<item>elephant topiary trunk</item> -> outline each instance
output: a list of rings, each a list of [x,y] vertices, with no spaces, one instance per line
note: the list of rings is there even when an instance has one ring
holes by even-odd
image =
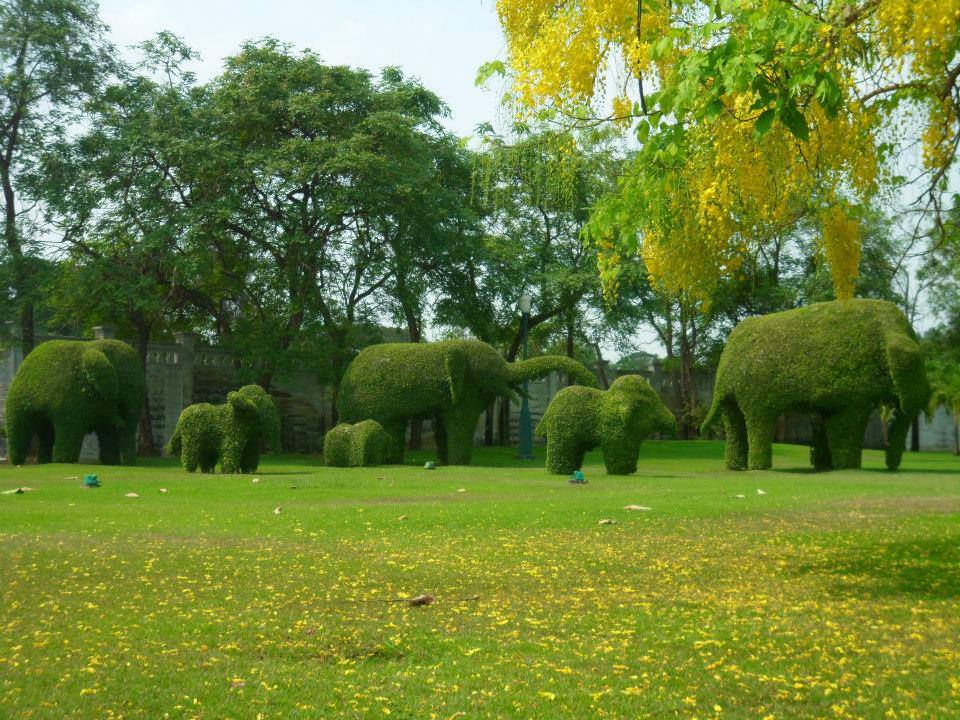
[[[223,473],[254,472],[259,464],[261,447],[265,445],[279,451],[280,416],[275,401],[258,385],[248,385],[228,394],[226,403],[216,406],[206,403],[190,405],[181,412],[175,431],[167,447],[168,454],[180,454],[182,466],[191,473],[199,467],[202,472],[212,472],[219,461]]]
[[[860,467],[862,439],[872,411],[881,405],[895,408],[888,436],[886,463],[890,470],[899,467],[910,424],[927,403],[930,393],[924,369],[922,350],[905,316],[894,304],[885,301],[859,299],[821,303],[802,308],[744,320],[732,331],[719,362],[711,408],[703,425],[704,432],[721,416],[726,430],[726,462],[730,469],[765,469],[771,466],[774,429],[778,415],[792,411],[810,413],[813,423],[812,465],[821,470]]]
[[[476,340],[451,340],[433,343],[393,343],[374,345],[362,350],[345,371],[339,391],[339,410],[341,419],[351,423],[369,419],[379,422],[392,440],[386,462],[402,463],[407,428],[411,417],[433,420],[440,461],[450,464],[469,464],[472,454],[473,438],[480,415],[496,397],[515,393],[522,381],[542,377],[555,370],[566,372],[582,383],[596,386],[596,378],[579,363],[563,356],[545,356],[509,364],[494,347]]]
[[[676,420],[646,379],[635,374],[618,377],[606,392],[587,387],[567,387],[560,391],[551,402],[537,427],[536,433],[547,438],[547,471],[556,474],[569,474],[581,468],[586,451],[601,446],[608,474],[626,475],[635,472],[641,443],[644,438],[656,431],[672,434],[676,432]]]

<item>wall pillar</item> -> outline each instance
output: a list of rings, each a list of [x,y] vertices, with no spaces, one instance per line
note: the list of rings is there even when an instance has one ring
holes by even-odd
[[[197,335],[189,332],[176,332],[174,336],[176,344],[179,345],[177,363],[179,370],[182,393],[181,393],[181,409],[193,403],[194,387],[195,350]]]
[[[101,325],[93,327],[93,332],[95,340],[116,339],[116,328],[109,325]]]

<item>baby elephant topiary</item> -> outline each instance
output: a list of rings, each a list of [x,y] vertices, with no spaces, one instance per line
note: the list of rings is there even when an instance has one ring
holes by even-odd
[[[569,474],[582,467],[585,452],[600,445],[608,474],[630,474],[635,472],[641,441],[655,430],[672,434],[676,432],[676,420],[645,378],[635,375],[627,375],[615,379],[608,391],[579,386],[565,387],[554,397],[537,427],[537,434],[547,438],[547,471],[556,474]]]
[[[355,424],[343,423],[337,425],[326,434],[324,441],[324,458],[327,466],[346,467],[363,467],[383,464],[387,458],[392,440],[380,423],[374,420],[366,420]]]
[[[276,451],[279,447],[280,416],[275,401],[258,385],[247,385],[227,395],[227,403],[220,405],[201,403],[189,406],[181,412],[176,428],[167,449],[170,454],[180,453],[182,465],[191,473],[199,467],[204,472],[213,472],[219,460],[223,473],[252,472],[258,468],[261,447],[265,445]]]
[[[25,357],[12,381],[6,398],[5,416],[10,462],[16,465],[24,463],[32,438],[37,437],[37,463],[54,462],[73,463],[78,461],[84,436],[92,432],[97,434],[101,462],[105,464],[130,464],[136,461],[136,433],[145,392],[145,381],[140,359],[131,346],[117,340],[75,341],[58,340],[41,343]]]

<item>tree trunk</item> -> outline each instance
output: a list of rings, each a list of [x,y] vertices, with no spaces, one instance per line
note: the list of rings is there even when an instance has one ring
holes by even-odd
[[[499,409],[498,416],[499,420],[498,437],[498,445],[506,447],[511,446],[510,431],[510,403],[508,397],[502,396],[499,399]]]
[[[597,369],[601,386],[602,389],[607,390],[610,386],[609,380],[606,369],[608,362],[603,358],[601,349],[598,342],[594,342],[593,345],[597,360]]]
[[[484,415],[484,439],[483,444],[488,447],[494,445],[495,415],[496,403],[495,399],[487,405]]]
[[[144,387],[144,399],[138,427],[138,454],[142,456],[153,456],[157,454],[157,450],[154,440],[152,429],[149,386]],[[147,356],[149,347],[150,329],[148,324],[140,323],[137,328],[138,334],[137,347],[142,369],[146,378],[147,364]]]
[[[404,308],[407,321],[409,338],[411,343],[419,343],[422,339],[421,324],[417,314],[411,306],[405,303]],[[410,433],[408,450],[422,450],[423,418],[415,417],[410,420]]]
[[[567,311],[566,324],[566,354],[568,358],[573,359],[575,352],[574,339],[575,341],[575,306],[571,306]],[[575,384],[575,380],[569,373],[567,376],[567,386],[571,386]]]
[[[408,450],[418,450],[422,449],[423,418],[415,417],[410,420],[410,434],[408,446]]]
[[[919,416],[913,419],[911,427],[911,451],[916,452],[920,451]]]
[[[13,262],[13,288],[19,308],[18,315],[23,355],[28,354],[35,345],[34,307],[31,297],[31,274],[27,259],[24,255],[17,226],[16,201],[10,173],[9,161],[0,163],[0,178],[4,199],[4,236],[6,245]]]
[[[953,418],[954,444],[954,455],[960,455],[960,418],[955,414]]]

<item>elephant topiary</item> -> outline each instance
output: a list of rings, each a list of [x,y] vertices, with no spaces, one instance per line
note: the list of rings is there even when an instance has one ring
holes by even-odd
[[[227,402],[220,405],[201,403],[188,406],[180,414],[176,428],[167,448],[169,454],[180,454],[182,466],[191,473],[199,467],[202,472],[213,472],[219,460],[223,473],[254,472],[259,464],[261,447],[265,445],[275,451],[279,450],[280,417],[276,403],[260,385],[248,385],[227,394]]]
[[[23,464],[33,437],[38,437],[37,462],[78,462],[84,435],[92,432],[97,434],[101,462],[105,464],[130,464],[136,461],[136,433],[145,393],[145,381],[140,359],[132,347],[117,340],[76,341],[54,340],[40,344],[24,358],[10,386],[5,405],[5,420],[10,461],[14,464]]]
[[[719,362],[712,405],[702,427],[704,433],[721,414],[726,428],[726,463],[730,469],[765,469],[771,467],[774,427],[778,416],[789,411],[807,412],[813,417],[814,435],[810,461],[818,469],[859,468],[861,463],[861,444],[872,410],[883,405],[894,409],[886,453],[887,468],[896,469],[900,464],[908,430],[914,418],[926,406],[930,392],[925,373],[921,348],[907,319],[895,305],[885,301],[857,299],[822,303],[742,321],[731,333]]]
[[[326,433],[324,440],[324,459],[327,466],[344,467],[363,467],[383,464],[388,454],[392,440],[380,424],[374,420],[366,420],[355,424],[341,423]]]
[[[450,340],[433,343],[394,343],[374,345],[362,350],[348,367],[343,377],[339,392],[340,417],[349,422],[371,419],[378,420],[392,440],[386,462],[402,463],[406,429],[410,419],[416,417],[433,420],[439,459],[448,464],[470,464],[473,439],[480,413],[498,396],[514,392],[524,380],[542,377],[555,370],[567,372],[580,384],[597,385],[594,376],[578,362],[562,356],[546,356],[510,363],[492,346],[477,340]]]
[[[537,434],[547,438],[546,469],[552,474],[569,474],[581,468],[585,453],[597,446],[601,446],[607,473],[621,475],[635,473],[641,440],[657,430],[672,434],[676,432],[676,420],[646,379],[636,375],[625,375],[616,379],[607,391],[584,387],[566,387],[553,398],[536,429]]]

